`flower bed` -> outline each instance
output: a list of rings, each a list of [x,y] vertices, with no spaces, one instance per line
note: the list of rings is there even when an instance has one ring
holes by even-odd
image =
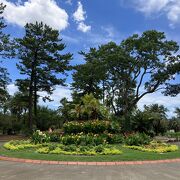
[[[165,143],[162,143],[152,142],[148,145],[140,146],[131,146],[125,145],[124,147],[136,150],[144,151],[145,152],[149,152],[160,153],[173,152],[178,150],[178,146],[176,145],[169,145]]]
[[[122,154],[122,151],[116,148],[117,147],[107,146],[100,145],[98,146],[72,146],[74,145],[68,146],[64,146],[60,144],[55,147],[49,147],[49,146],[37,149],[37,151],[36,152],[44,154],[56,154],[73,155],[117,155]]]
[[[80,134],[64,135],[60,136],[59,141],[61,143],[65,145],[69,145],[73,144],[78,145],[92,145],[109,144],[116,144],[120,143],[120,144],[124,142],[124,138],[121,134],[119,135],[107,133],[103,134],[90,134],[92,133],[87,134],[79,133]]]
[[[120,131],[120,127],[119,124],[113,122],[107,121],[93,120],[90,121],[80,122],[76,121],[68,122],[63,125],[63,127],[65,134],[77,134],[82,132],[86,134],[90,133],[99,134],[104,133],[105,131],[109,133],[118,133]]]
[[[62,144],[52,143],[34,144],[29,141],[11,141],[9,142],[4,144],[4,148],[8,149],[9,150],[17,151],[25,149],[33,149],[33,151],[38,153],[45,154],[55,154],[74,155],[117,155],[122,154],[122,151],[114,146],[107,145],[91,146],[81,146],[69,145],[67,146]]]
[[[17,141],[10,141],[4,144],[4,148],[8,149],[9,150],[20,150],[30,148],[37,148],[42,146],[41,144],[37,144],[31,143],[32,142],[28,140],[26,141],[20,140],[22,141],[15,140]]]

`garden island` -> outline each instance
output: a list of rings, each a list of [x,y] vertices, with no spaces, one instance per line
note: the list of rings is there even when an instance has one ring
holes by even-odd
[[[3,14],[6,9],[6,4],[0,3],[0,54],[1,58],[0,71],[0,136],[14,135],[11,141],[5,142],[0,148],[0,156],[42,160],[67,161],[91,161],[98,162],[150,160],[171,159],[180,158],[179,139],[180,141],[180,107],[175,107],[175,113],[171,112],[171,116],[167,116],[168,110],[163,103],[159,104],[155,101],[151,104],[144,104],[144,108],[139,108],[139,103],[145,98],[157,92],[167,97],[178,97],[180,90],[179,78],[180,68],[180,62],[179,47],[178,43],[168,38],[165,33],[155,30],[148,30],[138,34],[133,34],[118,43],[113,41],[86,49],[77,54],[83,58],[83,63],[74,62],[73,55],[67,48],[59,31],[43,22],[27,22],[23,29],[23,33],[17,38],[13,38],[5,31],[7,27],[4,20]],[[64,88],[65,93],[71,91],[71,97],[59,99],[59,104],[57,108],[49,107],[41,104],[54,100],[52,98],[55,91],[58,95],[59,87]],[[6,66],[4,66],[5,61],[8,63],[16,62],[15,67],[19,74],[15,80],[12,70],[8,73]],[[7,89],[12,85],[18,90],[13,94]],[[20,140],[15,140],[16,135],[21,135]],[[78,24],[77,14],[73,14]],[[78,5],[82,8],[80,1]],[[14,85],[11,80],[10,74],[13,80]],[[87,27],[84,31],[91,28]]]

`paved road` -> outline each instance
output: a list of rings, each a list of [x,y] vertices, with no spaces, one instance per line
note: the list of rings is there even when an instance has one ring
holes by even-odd
[[[100,166],[102,167],[96,166],[72,166],[50,165],[32,164],[18,163],[12,162],[0,161],[0,180],[180,180],[180,163],[164,164],[135,165],[111,166]]]
[[[180,163],[157,164],[141,165],[134,165],[112,166],[107,166],[109,167],[104,166],[100,167],[101,166],[72,166],[52,165],[30,164],[11,162],[4,161],[0,161],[0,180],[180,180]],[[0,145],[4,144],[0,142]]]

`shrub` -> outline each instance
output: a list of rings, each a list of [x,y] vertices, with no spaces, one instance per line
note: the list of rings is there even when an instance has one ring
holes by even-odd
[[[81,134],[71,135],[67,135],[61,136],[60,141],[62,144],[67,145],[75,144],[76,145],[89,145],[89,144],[93,145],[97,145],[102,144],[106,142],[106,138],[104,136],[96,134],[87,134],[79,133]]]
[[[118,149],[114,148],[105,148],[103,152],[100,154],[105,155],[118,155],[122,154],[122,151]]]
[[[93,133],[86,134],[80,133],[78,134],[66,135],[62,135],[60,138],[60,143],[64,144],[65,145],[69,145],[73,144],[78,145],[92,145],[109,144],[119,144],[124,142],[124,137],[122,135],[114,134],[109,134],[111,133],[105,134],[107,133],[101,134],[91,134]]]
[[[122,151],[116,148],[117,147],[106,146],[108,145],[91,146],[74,146],[70,145],[72,146],[58,146],[54,149],[52,150],[51,151],[49,147],[45,147],[39,148],[36,152],[44,154],[56,154],[73,155],[105,155],[117,155],[122,154]]]
[[[178,146],[176,145],[169,145],[165,143],[163,143],[151,142],[151,144],[142,146],[124,146],[124,147],[136,150],[138,150],[146,152],[151,152],[160,153],[173,152],[178,150]]]
[[[20,150],[30,148],[34,148],[41,147],[41,146],[39,143],[38,145],[30,143],[30,141],[11,141],[6,143],[2,146],[5,148],[9,150]]]
[[[50,151],[48,147],[41,147],[43,148],[39,148],[36,152],[43,154],[48,154]]]
[[[149,136],[143,133],[138,133],[136,134],[132,134],[125,138],[125,144],[132,146],[133,145],[137,146],[140,145],[145,145],[150,143],[151,139]]]
[[[36,143],[34,144],[41,143],[48,143],[50,141],[50,137],[46,134],[40,131],[41,130],[36,130],[33,134],[31,138],[32,140],[32,142]]]
[[[108,134],[107,141],[109,144],[122,144],[124,141],[124,136],[121,134]]]
[[[108,132],[115,133],[120,130],[120,128],[119,124],[108,121],[104,121],[95,120],[91,121],[81,122],[74,121],[65,123],[63,126],[65,134],[77,134],[82,132],[87,134],[90,133],[98,134],[103,133],[106,131]]]
[[[170,138],[175,138],[178,142],[180,139],[180,132],[167,132],[166,135]]]
[[[56,132],[51,132],[53,133],[46,133],[47,137],[48,135],[50,139],[50,142],[60,142],[60,134]]]

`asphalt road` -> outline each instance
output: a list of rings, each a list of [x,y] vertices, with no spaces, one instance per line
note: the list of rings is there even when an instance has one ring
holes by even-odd
[[[155,164],[143,165],[133,165],[111,166],[71,166],[53,165],[31,164],[20,163],[12,162],[0,161],[0,180],[180,180],[180,163]]]
[[[0,161],[0,180],[180,180],[180,163],[155,164],[135,165],[131,165],[109,166],[70,166],[54,165],[32,164],[20,163],[4,161]],[[0,146],[4,143],[0,142]]]

